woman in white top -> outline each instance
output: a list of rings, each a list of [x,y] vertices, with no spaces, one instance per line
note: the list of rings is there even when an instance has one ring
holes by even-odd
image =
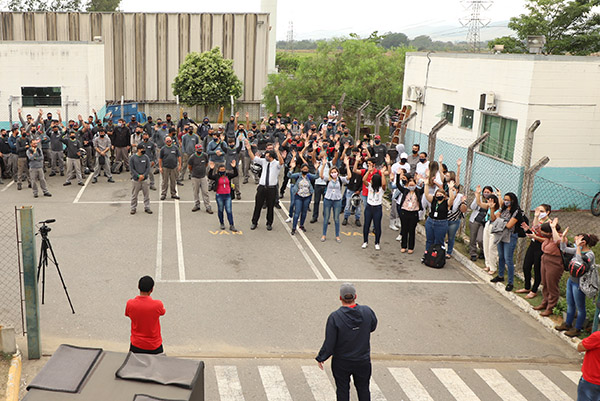
[[[382,207],[383,195],[386,189],[385,168],[383,169],[381,174],[374,174],[369,183],[367,179],[372,171],[373,167],[371,167],[367,173],[363,177],[363,181],[368,188],[368,192],[367,201],[365,206],[363,232],[363,243],[362,248],[365,249],[368,245],[368,238],[371,225],[373,221],[375,232],[375,249],[380,250],[381,227],[382,213]]]
[[[323,205],[323,232],[321,240],[323,243],[326,239],[327,229],[332,208],[335,228],[336,240],[339,244],[341,242],[340,235],[340,228],[339,217],[341,210],[343,193],[342,190],[342,184],[347,184],[351,176],[351,172],[347,155],[344,158],[344,162],[348,173],[346,177],[339,177],[339,171],[337,167],[333,167],[330,169],[327,177],[324,176],[324,167],[325,163],[323,163],[320,169],[320,177],[327,181],[326,191],[324,196]]]

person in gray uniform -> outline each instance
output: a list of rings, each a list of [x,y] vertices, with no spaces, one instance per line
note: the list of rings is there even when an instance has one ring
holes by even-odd
[[[135,215],[138,201],[138,197],[140,190],[143,192],[144,200],[144,211],[149,214],[153,214],[150,208],[150,202],[148,181],[148,177],[150,174],[150,159],[145,154],[145,146],[141,143],[137,145],[137,150],[136,154],[132,155],[129,160],[130,169],[132,180],[132,185],[131,208],[130,214]]]
[[[61,138],[61,141],[66,145],[67,153],[67,179],[63,186],[72,185],[70,181],[73,177],[77,177],[78,185],[82,186],[84,185],[82,176],[81,171],[81,167],[80,158],[81,154],[80,149],[82,146],[81,142],[76,138],[76,132],[72,131],[69,134],[69,138],[66,137],[66,135]]]
[[[32,185],[33,195],[36,199],[38,196],[38,181],[43,192],[43,195],[48,197],[52,196],[48,190],[43,170],[44,162],[44,156],[42,150],[38,145],[40,141],[36,139],[31,141],[31,145],[26,152],[29,163],[29,171]]]
[[[96,152],[96,157],[93,178],[91,183],[97,183],[97,177],[99,176],[101,169],[103,169],[109,183],[114,183],[111,172],[110,165],[110,160],[108,153],[111,148],[111,140],[107,136],[105,131],[102,126],[98,131],[98,135],[93,140],[93,146]]]

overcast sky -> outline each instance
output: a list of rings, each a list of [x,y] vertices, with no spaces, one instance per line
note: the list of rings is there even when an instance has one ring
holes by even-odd
[[[418,0],[414,1],[374,0],[279,0],[277,16],[277,40],[286,40],[290,20],[294,23],[294,36],[295,40],[340,36],[353,32],[365,35],[376,30],[380,32],[406,32],[419,34],[421,29],[430,30],[438,36],[453,36],[460,31],[459,18],[468,16],[469,12],[460,0]],[[217,1],[195,0],[121,0],[121,10],[130,12],[260,12],[261,0],[223,0]],[[489,10],[483,12],[482,16],[491,20],[491,26],[505,25],[506,21],[522,12],[525,0],[496,0]]]

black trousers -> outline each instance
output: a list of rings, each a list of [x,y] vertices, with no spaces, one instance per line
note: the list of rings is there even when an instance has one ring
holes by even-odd
[[[266,203],[267,209],[267,225],[272,225],[274,216],[274,207],[277,197],[277,186],[270,187],[266,187],[262,185],[258,185],[255,200],[255,205],[253,214],[252,219],[252,224],[258,224],[262,208],[262,205]]]
[[[285,193],[285,190],[289,181],[288,173],[289,171],[289,167],[286,166],[284,170],[284,174],[279,193],[279,195],[278,199],[281,198],[283,198]]]
[[[147,350],[136,347],[131,344],[130,343],[130,347],[129,351],[134,353],[147,354],[161,354],[164,352],[162,344],[157,348],[154,350]]]
[[[541,260],[542,254],[541,243],[536,241],[530,243],[525,255],[523,264],[524,282],[525,289],[527,289],[537,294],[541,280]],[[533,266],[534,277],[533,286],[531,286],[531,276],[532,268]]]
[[[314,187],[314,202],[313,207],[312,218],[313,220],[317,220],[319,215],[319,207],[321,200],[324,196],[326,192],[327,187],[326,185],[316,184]]]
[[[401,248],[404,249],[414,250],[415,244],[415,235],[416,227],[418,223],[419,219],[419,211],[412,211],[402,210],[398,204],[397,206],[398,214],[401,220]]]
[[[359,401],[370,401],[370,390],[369,386],[372,369],[370,360],[364,361],[350,361],[338,359],[334,357],[332,361],[332,371],[336,385],[336,389],[337,401],[350,401],[350,377],[353,377],[355,387],[357,391]]]

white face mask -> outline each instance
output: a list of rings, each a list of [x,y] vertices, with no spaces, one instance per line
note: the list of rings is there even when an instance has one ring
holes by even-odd
[[[338,175],[338,173],[334,172],[332,174],[331,172],[331,177],[334,179],[336,179]]]
[[[545,212],[541,212],[539,216],[540,219],[542,219],[546,218],[548,214]]]

